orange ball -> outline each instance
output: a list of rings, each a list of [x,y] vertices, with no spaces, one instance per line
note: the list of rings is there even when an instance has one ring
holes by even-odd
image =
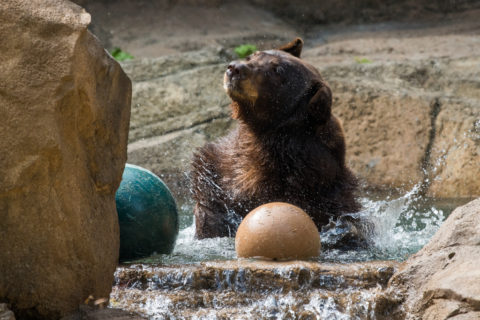
[[[255,257],[277,260],[304,259],[318,256],[321,248],[319,232],[311,218],[300,208],[287,203],[277,202],[262,205],[253,210],[245,217],[240,225],[236,234],[235,243],[236,252],[238,257],[250,258]]]

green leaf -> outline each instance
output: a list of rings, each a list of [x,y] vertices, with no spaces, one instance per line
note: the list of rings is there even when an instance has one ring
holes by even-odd
[[[244,58],[257,51],[257,47],[255,45],[249,44],[242,44],[244,45],[237,46],[234,50],[236,54],[237,54],[239,58]]]
[[[124,51],[117,47],[110,51],[110,54],[118,61],[123,61],[133,59],[134,57],[130,54]]]
[[[364,58],[358,57],[356,57],[354,58],[357,63],[362,64],[368,64],[373,62],[373,61],[367,58],[363,57]]]

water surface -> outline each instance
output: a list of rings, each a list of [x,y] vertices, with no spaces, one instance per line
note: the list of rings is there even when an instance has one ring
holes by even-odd
[[[360,215],[368,218],[374,226],[371,236],[371,244],[368,249],[341,250],[337,249],[323,250],[318,262],[349,262],[379,260],[395,260],[402,261],[423,247],[435,233],[454,208],[469,201],[469,199],[437,199],[420,196],[420,187],[416,187],[402,195],[387,195],[370,192],[361,197],[361,202],[364,208]],[[194,236],[195,230],[192,203],[185,203],[180,206],[180,231],[173,254],[159,254],[134,262],[160,264],[188,264],[214,260],[227,260],[236,259],[234,238],[218,238],[198,240]],[[327,242],[332,230],[320,232],[322,242]]]

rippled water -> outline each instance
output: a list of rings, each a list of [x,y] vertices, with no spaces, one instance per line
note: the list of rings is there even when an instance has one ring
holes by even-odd
[[[403,260],[423,247],[438,229],[440,225],[456,206],[463,204],[466,200],[458,199],[438,200],[419,196],[419,187],[414,187],[412,190],[401,196],[380,196],[376,194],[368,194],[360,199],[364,209],[360,215],[369,219],[375,227],[371,235],[372,245],[367,249],[343,250],[334,249],[324,250],[319,258],[319,261],[335,262],[345,262],[379,260]],[[236,258],[234,238],[218,238],[199,240],[194,238],[195,228],[192,217],[193,207],[188,203],[181,206],[181,229],[173,253],[168,255],[154,255],[148,258],[136,261],[144,263],[187,264],[211,260],[228,260]],[[321,231],[321,238],[323,243],[329,236],[329,231]]]

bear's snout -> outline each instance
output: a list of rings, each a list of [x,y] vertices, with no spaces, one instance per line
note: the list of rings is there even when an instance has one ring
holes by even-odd
[[[232,94],[235,92],[242,92],[247,93],[244,91],[252,91],[250,87],[252,86],[248,83],[246,83],[246,80],[249,80],[250,69],[245,63],[236,61],[232,61],[228,66],[226,71],[224,75],[224,87],[228,94]]]
[[[233,61],[235,62],[232,62],[228,65],[226,73],[230,80],[231,80],[235,77],[242,77],[246,75],[248,68],[246,64],[239,62]]]

